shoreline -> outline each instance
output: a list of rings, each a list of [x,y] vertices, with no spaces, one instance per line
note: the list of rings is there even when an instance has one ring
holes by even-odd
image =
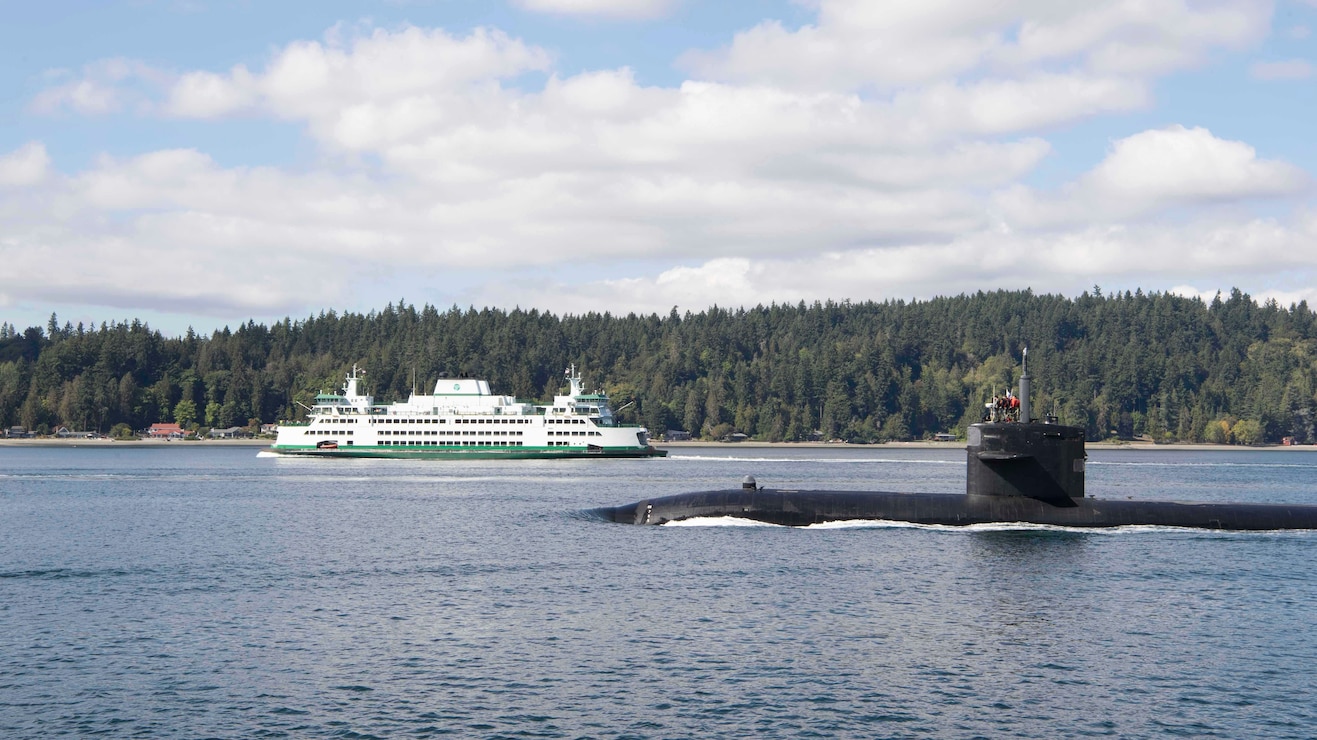
[[[148,439],[118,440],[103,438],[99,439],[49,438],[28,438],[18,439],[0,438],[0,446],[75,447],[168,447],[219,446],[268,447],[273,443],[273,439],[235,439],[197,440],[193,441]]]
[[[663,449],[734,448],[813,448],[824,449],[833,448],[856,449],[930,449],[963,450],[966,445],[963,441],[949,442],[919,441],[878,443],[866,445],[856,445],[844,443],[812,442],[762,442],[754,441],[732,442],[701,441],[659,442],[652,443],[655,447]],[[1180,443],[1158,444],[1150,442],[1099,442],[1085,442],[1086,449],[1113,450],[1198,451],[1304,451],[1317,452],[1317,445],[1272,445],[1250,446],[1198,443]]]
[[[965,449],[965,441],[937,442],[925,440],[910,442],[880,442],[870,445],[853,445],[846,442],[713,442],[702,440],[695,440],[687,442],[651,442],[659,449],[742,448],[893,449]],[[1242,450],[1274,450],[1278,452],[1317,452],[1317,445],[1214,445],[1207,442],[1176,442],[1160,445],[1155,442],[1102,442],[1084,442],[1085,449],[1101,449],[1166,450],[1170,452],[1181,452],[1197,450],[1204,452],[1228,452]]]
[[[891,442],[862,445],[822,442],[766,442],[758,441],[724,442],[695,440],[671,442],[652,442],[654,447],[665,450],[754,448],[761,449],[908,449],[959,450],[965,447],[965,442],[939,442],[929,441]],[[0,447],[115,447],[126,448],[135,447],[190,448],[195,446],[268,447],[273,444],[273,439],[164,440],[141,439],[133,440],[36,438],[16,439],[0,438]],[[1258,451],[1317,452],[1317,445],[1273,445],[1251,446],[1192,443],[1110,442],[1086,442],[1086,449],[1093,450],[1207,451]]]

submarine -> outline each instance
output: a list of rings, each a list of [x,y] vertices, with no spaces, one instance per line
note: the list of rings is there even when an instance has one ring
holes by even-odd
[[[1095,499],[1085,496],[1085,436],[1082,428],[1057,424],[1054,419],[1035,420],[1030,417],[1027,353],[1020,382],[1018,414],[991,413],[987,420],[967,427],[965,493],[913,493],[874,491],[778,490],[761,488],[752,476],[746,476],[739,488],[678,494],[593,510],[593,514],[612,522],[656,525],[698,517],[733,517],[780,525],[799,526],[845,520],[884,520],[929,525],[963,526],[979,524],[1016,523],[1092,528],[1144,525],[1243,531],[1317,529],[1317,505],[1169,502]]]

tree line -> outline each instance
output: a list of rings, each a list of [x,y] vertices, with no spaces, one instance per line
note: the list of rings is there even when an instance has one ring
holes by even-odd
[[[822,302],[649,315],[596,313],[560,316],[536,310],[415,307],[403,301],[366,314],[329,312],[266,326],[252,322],[200,336],[166,337],[139,320],[74,327],[52,316],[46,328],[0,325],[0,424],[42,430],[62,425],[74,430],[142,429],[154,422],[175,421],[185,426],[228,427],[301,418],[317,392],[341,387],[343,375],[354,363],[367,370],[366,387],[379,400],[402,400],[414,389],[427,393],[440,375],[486,378],[497,392],[544,400],[565,387],[562,370],[575,363],[588,386],[607,390],[625,421],[714,439],[735,431],[768,441],[824,439],[870,442],[924,438],[981,420],[984,402],[1018,383],[1020,353],[1028,346],[1034,412],[1086,429],[1088,439],[1145,438],[1167,442],[1275,443],[1286,437],[1311,444],[1317,419],[1317,318],[1304,302],[1284,308],[1273,301],[1259,303],[1238,290],[1206,301],[1163,293],[1104,293],[1097,286],[1075,298],[1003,290],[920,301]]]

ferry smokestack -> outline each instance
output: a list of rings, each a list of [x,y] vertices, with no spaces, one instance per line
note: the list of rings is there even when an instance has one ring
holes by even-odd
[[[1019,421],[1023,423],[1029,423],[1031,420],[1030,401],[1030,380],[1027,370],[1027,347],[1023,349],[1022,368],[1022,373],[1019,383],[1019,391],[1020,407]]]

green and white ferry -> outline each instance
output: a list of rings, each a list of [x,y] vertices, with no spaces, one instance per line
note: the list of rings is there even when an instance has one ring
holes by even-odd
[[[495,458],[500,459],[601,457],[663,457],[667,453],[651,446],[645,427],[618,424],[606,393],[585,393],[574,366],[565,372],[570,386],[568,395],[557,395],[551,404],[536,404],[492,393],[488,381],[468,378],[438,380],[432,395],[411,394],[407,401],[376,405],[372,396],[360,394],[359,385],[363,375],[354,364],[340,393],[319,393],[304,422],[283,422],[269,451],[281,455],[335,457],[443,459]]]

